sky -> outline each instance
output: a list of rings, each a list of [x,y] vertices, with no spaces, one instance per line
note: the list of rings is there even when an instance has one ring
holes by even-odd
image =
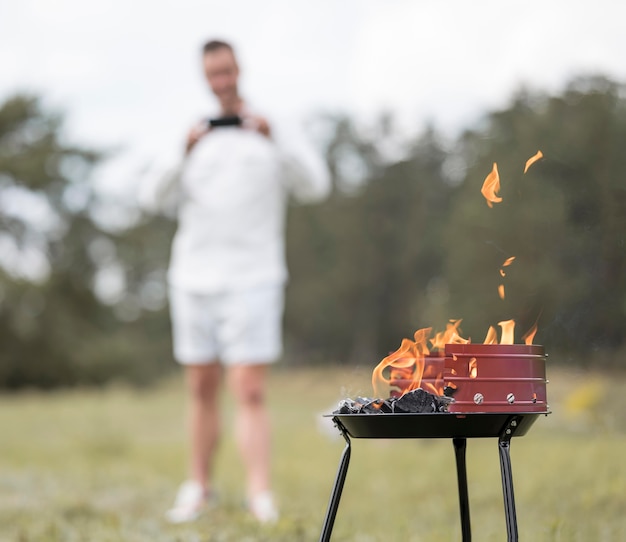
[[[557,93],[572,75],[601,73],[626,82],[626,34],[623,30],[626,5],[615,0],[527,0],[523,1],[465,0],[235,0],[222,1],[94,0],[0,0],[0,101],[20,90],[41,95],[48,107],[65,112],[67,136],[74,141],[115,152],[96,176],[98,186],[121,192],[135,183],[139,170],[160,156],[178,154],[190,125],[216,107],[201,75],[199,47],[213,36],[234,42],[242,67],[243,96],[268,115],[302,118],[321,112],[347,113],[365,121],[383,112],[393,113],[407,132],[419,132],[428,122],[451,134],[476,122],[486,111],[506,105],[512,93],[522,85]]]

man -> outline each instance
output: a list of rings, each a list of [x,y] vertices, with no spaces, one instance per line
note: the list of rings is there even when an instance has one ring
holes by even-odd
[[[247,477],[247,506],[259,522],[272,522],[279,518],[270,483],[270,426],[265,403],[267,368],[282,354],[281,328],[284,286],[287,278],[284,251],[284,218],[289,195],[303,202],[318,201],[326,196],[330,188],[328,171],[318,155],[291,135],[288,139],[265,118],[254,113],[238,93],[239,67],[232,45],[222,41],[210,41],[203,48],[202,62],[206,79],[220,106],[219,122],[202,122],[190,131],[186,144],[186,154],[179,175],[143,191],[142,199],[147,206],[156,207],[175,188],[178,193],[178,229],[174,240],[168,276],[175,358],[185,369],[190,404],[188,415],[190,445],[189,478],[181,487],[167,518],[176,523],[194,520],[213,497],[212,466],[219,435],[218,392],[223,371],[237,406],[235,435]]]

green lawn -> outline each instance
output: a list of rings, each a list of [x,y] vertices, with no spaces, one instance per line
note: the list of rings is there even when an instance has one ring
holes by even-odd
[[[272,376],[271,405],[274,422],[275,487],[283,516],[275,527],[259,527],[247,517],[241,506],[243,479],[229,427],[229,399],[225,397],[225,433],[216,471],[222,506],[192,525],[170,526],[161,519],[185,473],[184,427],[181,422],[184,398],[178,377],[149,390],[137,391],[123,387],[44,394],[34,392],[0,397],[0,542],[201,541],[317,541],[344,441],[334,429],[322,425],[321,412],[329,412],[339,398],[370,392],[369,368],[287,370],[279,366]],[[605,542],[626,540],[626,376],[604,377],[555,370],[550,372],[549,397],[553,415],[539,419],[526,437],[513,440],[511,448],[520,539],[524,541]],[[449,441],[353,440],[352,460],[335,527],[333,541],[456,541],[461,540],[453,447]],[[482,542],[506,540],[497,445],[496,439],[468,441],[468,471],[473,539]]]

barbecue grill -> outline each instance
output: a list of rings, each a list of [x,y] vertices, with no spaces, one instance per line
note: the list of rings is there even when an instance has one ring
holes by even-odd
[[[463,542],[471,542],[471,529],[466,468],[466,447],[468,438],[498,438],[498,445],[508,542],[518,542],[518,534],[510,453],[510,443],[512,436],[524,436],[539,416],[550,414],[546,400],[545,355],[542,345],[492,345],[453,344],[445,346],[444,381],[454,391],[455,402],[450,405],[449,412],[405,413],[355,413],[329,415],[346,442],[341,458],[332,490],[319,542],[330,542],[333,528],[351,457],[351,438],[399,439],[414,438],[451,438],[454,446],[456,463],[462,538]],[[435,364],[441,361],[435,358]]]

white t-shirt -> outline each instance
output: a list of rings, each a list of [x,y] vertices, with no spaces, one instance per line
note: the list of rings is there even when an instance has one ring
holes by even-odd
[[[144,207],[156,210],[176,191],[178,202],[178,228],[174,239],[168,277],[170,285],[183,290],[202,293],[240,289],[264,284],[273,285],[285,283],[287,276],[284,242],[286,205],[290,196],[302,203],[320,201],[330,190],[329,174],[321,158],[296,133],[287,134],[271,123],[272,139],[251,130],[237,127],[216,128],[200,139],[175,175],[161,176],[158,180],[141,188],[140,199]]]

